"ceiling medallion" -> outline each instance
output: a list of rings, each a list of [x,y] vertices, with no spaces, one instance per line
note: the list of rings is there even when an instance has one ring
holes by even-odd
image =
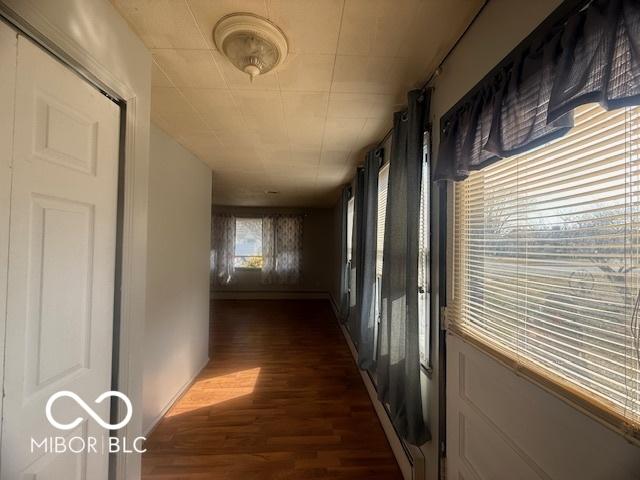
[[[249,13],[235,13],[222,17],[215,26],[213,32],[214,43],[219,51],[225,55],[236,68],[249,75],[251,82],[256,76],[265,74],[275,69],[282,64],[288,53],[288,45],[286,37],[278,27],[265,18]]]

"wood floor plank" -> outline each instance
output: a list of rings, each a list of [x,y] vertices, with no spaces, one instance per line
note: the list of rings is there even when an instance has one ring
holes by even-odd
[[[330,479],[337,480],[396,480],[402,477],[364,386],[327,302],[311,300],[220,300],[212,302],[212,318],[210,333],[210,361],[191,387],[158,424],[145,444],[147,451],[143,456],[142,479],[147,480],[240,480]]]

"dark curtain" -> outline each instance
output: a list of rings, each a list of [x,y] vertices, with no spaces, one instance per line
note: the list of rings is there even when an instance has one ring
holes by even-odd
[[[458,105],[443,118],[438,159],[434,174],[435,180],[464,180],[473,170],[479,170],[498,160],[530,150],[567,133],[573,126],[572,109],[587,103],[598,102],[607,109],[640,104],[640,3],[636,0],[593,0],[583,9],[574,11],[569,17],[534,34],[528,44],[519,46],[504,64],[489,75]]]
[[[367,153],[363,172],[362,209],[362,235],[358,242],[358,246],[361,250],[362,265],[358,273],[361,291],[359,306],[359,335],[358,364],[361,369],[371,369],[374,365],[376,314],[375,302],[376,298],[375,292],[377,233],[378,176],[382,160],[381,150],[377,149]]]
[[[358,168],[356,175],[354,189],[355,189],[353,230],[352,237],[352,274],[355,278],[355,292],[351,291],[355,296],[355,303],[350,309],[348,322],[348,326],[353,343],[357,346],[359,343],[359,314],[361,302],[363,286],[360,273],[362,272],[364,259],[363,254],[363,249],[359,247],[362,236],[363,214],[364,169]]]
[[[430,434],[423,420],[422,400],[420,382],[418,295],[418,258],[420,195],[422,172],[422,146],[429,99],[422,91],[411,91],[408,96],[408,111],[395,113],[392,139],[384,243],[382,285],[382,307],[376,370],[378,394],[381,401],[388,404],[393,424],[400,435],[409,443],[419,445],[430,439]]]
[[[347,233],[348,224],[347,221],[348,202],[350,197],[350,187],[348,186],[342,190],[340,201],[340,224],[339,228],[340,242],[340,281],[338,305],[339,319],[341,323],[345,323],[348,317],[349,303],[348,288],[349,274],[348,270]]]

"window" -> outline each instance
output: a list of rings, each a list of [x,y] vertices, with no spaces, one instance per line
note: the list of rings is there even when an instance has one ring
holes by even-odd
[[[425,151],[421,192],[420,218],[419,229],[418,273],[419,305],[419,332],[420,358],[421,364],[427,368],[429,367],[429,338],[428,333],[429,325],[429,225],[429,211],[428,207],[429,191],[429,167],[427,162],[428,134],[425,134]],[[379,320],[381,305],[381,292],[383,261],[385,228],[389,171],[389,163],[385,163],[380,170],[378,178],[377,232],[376,267],[376,283],[375,287],[376,301],[376,316]]]
[[[376,257],[376,277],[381,279],[382,273],[385,226],[389,171],[389,163],[386,163],[380,170],[378,177],[377,223]]]
[[[354,211],[354,204],[355,200],[353,196],[348,200],[347,209],[347,258],[348,262],[351,262],[353,253],[352,249],[353,247],[353,233]]]
[[[261,269],[263,265],[262,240],[262,219],[250,218],[236,218],[235,251],[234,268]]]
[[[602,411],[637,425],[640,419],[640,380],[638,332],[638,307],[640,283],[640,128],[638,109],[606,111],[598,106],[588,105],[575,110],[575,127],[563,138],[471,174],[467,180],[456,185],[453,318],[456,326],[520,364],[561,386],[565,392],[576,392]]]
[[[380,321],[382,302],[382,282],[384,243],[386,214],[389,173],[389,163],[385,163],[379,172],[378,177],[377,219],[376,258],[375,301],[376,309],[375,313],[376,321],[376,329],[374,335],[376,339],[375,344],[375,350],[377,350],[377,345],[378,325]]]
[[[354,307],[356,302],[355,294],[356,290],[355,285],[355,275],[353,261],[353,231],[354,217],[355,199],[353,195],[348,201],[347,208],[347,256],[348,264],[347,271],[348,277],[347,282],[348,288],[349,302],[348,303],[349,307]]]
[[[423,146],[423,160],[421,186],[418,254],[418,288],[419,292],[418,299],[420,359],[421,363],[425,368],[431,368],[430,351],[430,240],[430,211],[429,207],[430,203],[429,138],[429,133],[425,131]]]

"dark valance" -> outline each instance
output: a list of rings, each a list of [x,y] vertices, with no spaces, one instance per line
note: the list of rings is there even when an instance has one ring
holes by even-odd
[[[566,5],[560,8],[522,43],[449,112],[442,118],[439,154],[434,176],[436,180],[464,180],[473,170],[479,170],[500,159],[521,153],[563,136],[573,127],[573,109],[584,104],[598,102],[606,109],[640,104],[640,0],[593,0],[588,2],[573,2],[574,8],[568,13]]]

